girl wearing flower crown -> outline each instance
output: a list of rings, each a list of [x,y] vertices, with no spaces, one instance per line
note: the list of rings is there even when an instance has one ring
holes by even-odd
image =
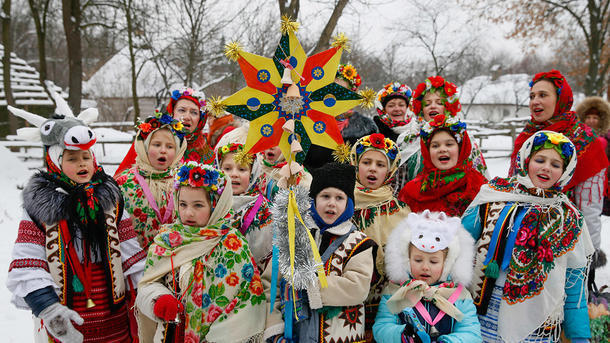
[[[214,152],[208,141],[208,138],[203,132],[207,119],[205,95],[201,92],[188,88],[184,87],[172,91],[167,107],[167,112],[174,118],[180,120],[183,124],[186,131],[187,148],[184,154],[183,161],[194,161],[212,165],[214,162]]]
[[[173,177],[169,171],[180,162],[186,147],[182,123],[168,115],[157,112],[138,126],[138,131],[133,145],[137,155],[135,166],[122,172],[115,177],[125,200],[125,209],[131,216],[138,240],[142,248],[146,251],[158,232],[160,225],[172,223],[175,217],[173,194]]]
[[[470,284],[472,276],[472,263],[474,252],[474,240],[463,227],[458,217],[448,217],[444,212],[432,212],[425,210],[421,214],[411,213],[392,233],[386,249],[386,269],[390,282],[381,301],[373,329],[376,341],[381,342],[452,342],[472,343],[481,342],[480,326],[472,299],[466,287]]]
[[[356,227],[377,243],[379,247],[376,259],[376,269],[377,273],[374,277],[369,296],[366,301],[367,341],[372,341],[372,326],[383,289],[387,282],[384,265],[384,248],[392,229],[410,212],[409,207],[396,199],[393,195],[393,190],[389,184],[396,170],[400,160],[396,143],[380,134],[373,134],[360,138],[352,148],[350,158],[351,164],[356,167],[355,211],[353,221]]]
[[[272,245],[271,216],[269,208],[269,202],[261,193],[256,186],[253,174],[256,161],[243,151],[247,133],[247,127],[240,127],[228,133],[220,140],[216,150],[216,165],[230,178],[233,194],[234,226],[245,236],[260,271],[264,270],[266,264],[269,260],[272,249]]]
[[[437,115],[444,115],[447,117],[457,117],[459,120],[461,116],[461,106],[457,92],[457,86],[439,76],[428,77],[424,82],[420,83],[413,93],[413,97],[411,101],[411,108],[417,119],[418,127],[414,129],[403,133],[396,139],[401,152],[401,157],[407,171],[406,181],[409,181],[415,178],[424,168],[421,146],[419,138],[420,129],[423,124],[430,121]],[[471,137],[468,138],[471,143],[470,159],[474,167],[484,176],[488,176],[487,168],[482,154],[478,146]]]
[[[571,140],[576,147],[579,162],[569,183],[565,185],[564,189],[583,214],[595,248],[599,249],[601,241],[601,214],[603,206],[603,196],[605,188],[605,172],[608,166],[608,160],[605,156],[603,141],[586,125],[579,120],[575,112],[571,111],[573,96],[571,88],[564,76],[557,70],[536,74],[530,84],[530,104],[531,118],[515,141],[514,149],[512,154],[509,175],[514,175],[516,171],[516,157],[524,142],[540,130],[548,130],[562,133]]]
[[[411,88],[404,84],[397,82],[393,82],[384,86],[377,94],[375,103],[378,115],[373,118],[377,126],[380,133],[396,142],[399,135],[404,132],[412,130],[412,126],[417,124],[413,121],[414,115],[409,109],[411,98],[413,94]]]
[[[20,134],[30,130],[38,140],[42,139],[46,170],[35,174],[28,183],[23,192],[24,218],[20,223],[7,278],[7,287],[13,294],[12,302],[19,308],[28,309],[39,319],[35,320],[37,341],[54,342],[131,342],[135,335],[135,327],[130,327],[127,298],[141,277],[144,267],[145,252],[140,248],[128,214],[124,209],[122,196],[116,183],[97,163],[91,148],[96,141],[95,133],[83,123],[91,109],[85,111],[76,119],[72,114],[54,115],[49,119],[8,107],[39,127],[21,129]],[[58,105],[64,100],[57,96]]]
[[[177,188],[175,198],[179,215],[175,223],[163,226],[160,233],[155,238],[149,249],[144,276],[140,283],[136,303],[140,312],[138,320],[140,339],[145,342],[242,342],[258,340],[264,330],[265,298],[259,273],[246,241],[239,231],[230,226],[232,214],[232,188],[225,173],[212,167],[190,161],[178,168],[175,177]]]
[[[516,165],[515,175],[508,178],[495,178],[482,188],[466,212],[462,220],[465,227],[476,240],[475,270],[471,290],[479,314],[484,342],[558,342],[562,329],[571,342],[588,342],[590,334],[587,300],[587,289],[585,283],[589,259],[594,251],[582,214],[561,190],[570,182],[577,165],[577,150],[570,140],[562,134],[550,131],[539,131],[523,143],[515,159]]]
[[[420,212],[426,209],[433,211],[442,211],[451,216],[461,216],[486,180],[478,171],[473,168],[470,158],[471,144],[470,139],[466,131],[466,124],[460,121],[455,117],[449,117],[442,114],[435,116],[433,120],[424,124],[421,130],[420,143],[424,166],[423,170],[417,177],[406,184],[399,194],[399,199],[408,204],[412,211]]]

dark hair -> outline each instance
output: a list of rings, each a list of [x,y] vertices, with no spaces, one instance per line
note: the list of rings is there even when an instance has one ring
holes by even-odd
[[[443,127],[444,128],[437,129],[432,133],[427,141],[426,147],[427,146],[429,149],[432,140],[435,135],[440,132],[445,132],[447,133],[455,140],[459,147],[460,151],[462,146],[461,142],[458,142],[458,141],[453,133],[449,128]]]

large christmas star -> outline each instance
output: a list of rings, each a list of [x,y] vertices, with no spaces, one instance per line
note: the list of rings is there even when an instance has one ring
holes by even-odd
[[[242,51],[236,43],[229,44],[224,52],[231,58],[237,60],[244,76],[247,86],[222,101],[223,108],[228,112],[251,121],[244,151],[253,154],[279,145],[283,155],[288,159],[291,154],[290,144],[293,139],[298,139],[303,151],[296,154],[296,162],[302,163],[311,144],[315,144],[333,149],[344,141],[334,118],[361,103],[362,96],[333,82],[346,41],[343,36],[329,49],[308,58],[295,34],[297,24],[283,19],[282,26],[282,36],[273,58],[267,58]],[[285,68],[291,69],[290,75],[293,82],[298,88],[300,96],[295,98],[287,96],[289,85],[282,83]],[[290,119],[294,120],[294,134],[285,131],[281,127]]]

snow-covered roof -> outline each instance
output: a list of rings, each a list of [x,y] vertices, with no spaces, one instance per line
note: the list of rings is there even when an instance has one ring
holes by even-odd
[[[509,104],[514,105],[517,103],[521,105],[527,106],[529,98],[529,82],[532,77],[527,74],[508,74],[501,76],[493,81],[491,76],[477,76],[465,82],[460,89],[460,101],[463,105],[471,103],[476,104]]]
[[[83,93],[95,98],[124,98],[131,97],[132,93],[131,86],[131,65],[129,57],[128,47],[124,47],[90,77],[87,81],[83,82]],[[155,97],[159,91],[164,88],[164,84],[162,76],[151,59],[150,52],[139,52],[136,56],[136,65],[142,68],[138,76],[136,87],[137,87],[137,93],[139,97]]]
[[[38,70],[28,65],[26,61],[20,58],[15,54],[11,52],[11,75],[11,86],[14,99],[17,106],[35,105],[54,106],[53,102],[45,91],[43,85],[40,83]],[[4,54],[4,47],[0,43],[0,106],[6,106],[7,104],[5,97],[3,78],[4,78],[1,58]],[[65,97],[67,96],[60,87],[55,85],[51,82],[47,83],[53,87],[55,91]]]

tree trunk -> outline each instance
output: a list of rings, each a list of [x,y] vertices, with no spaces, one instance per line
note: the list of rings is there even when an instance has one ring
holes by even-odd
[[[80,112],[82,92],[82,64],[81,33],[80,29],[81,21],[81,13],[80,0],[62,0],[62,6],[63,22],[66,38],[68,54],[69,68],[69,92],[68,103],[75,113]]]
[[[279,5],[280,9],[280,16],[285,15],[289,17],[295,21],[298,17],[300,6],[300,0],[278,0]],[[286,3],[289,2],[288,4]]]
[[[34,21],[37,39],[38,53],[39,65],[38,70],[40,83],[51,100],[54,101],[54,100],[46,86],[47,74],[46,51],[46,22],[50,0],[44,0],[42,3],[38,4],[33,0],[28,0],[29,7]]]
[[[4,0],[2,7],[3,14],[2,19],[2,43],[4,47],[4,53],[2,58],[3,70],[3,83],[6,101],[8,105],[15,106],[15,103],[11,86],[11,74],[10,70],[11,64],[10,58],[12,50],[12,43],[10,25],[11,27],[11,0]]]
[[[313,54],[320,52],[329,48],[330,44],[330,40],[332,33],[336,27],[338,21],[341,16],[344,9],[349,1],[350,0],[338,0],[328,21],[322,32],[320,37],[313,51]]]
[[[131,66],[131,79],[132,97],[134,112],[134,125],[137,124],[137,119],[140,115],[139,101],[137,93],[137,78],[135,54],[133,39],[134,30],[133,25],[133,17],[132,6],[133,2],[131,0],[127,0],[124,5],[125,5],[125,12],[127,27],[128,43],[128,47]]]
[[[602,95],[603,77],[600,73],[601,54],[603,49],[604,41],[604,37],[602,37],[601,29],[600,6],[593,0],[588,0],[589,23],[589,40],[588,44],[589,52],[589,63],[584,86],[585,96]]]

